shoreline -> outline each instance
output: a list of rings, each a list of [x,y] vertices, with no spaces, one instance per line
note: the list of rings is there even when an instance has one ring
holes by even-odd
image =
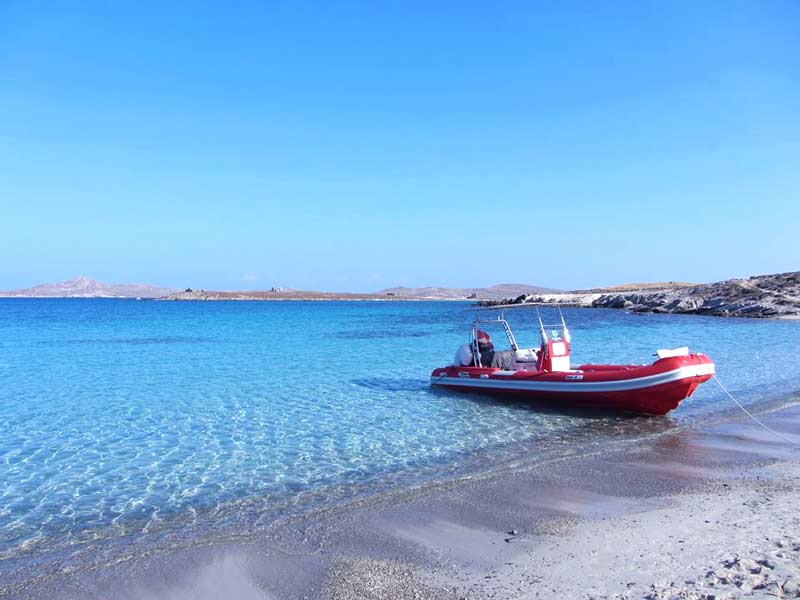
[[[247,598],[433,598],[534,597],[555,585],[566,598],[645,597],[649,594],[684,593],[706,586],[718,590],[726,578],[736,590],[765,583],[763,574],[783,572],[777,546],[741,544],[740,561],[708,555],[709,542],[730,548],[729,537],[747,529],[743,513],[735,511],[745,497],[756,511],[768,506],[781,510],[778,525],[794,518],[788,496],[800,480],[800,455],[784,444],[774,442],[767,433],[741,418],[723,418],[658,434],[636,443],[596,454],[561,459],[555,463],[513,466],[494,472],[379,495],[329,509],[320,509],[276,521],[254,536],[138,558],[82,572],[52,573],[37,583],[18,581],[8,598],[44,598],[63,588],[62,597],[79,599],[108,595],[126,598],[210,598],[225,595]],[[656,563],[635,562],[637,551],[652,558],[652,548],[645,538],[664,533],[658,525],[666,521],[690,522],[701,528],[681,530],[681,538],[659,537],[658,568],[665,574],[662,589],[649,589],[642,578],[622,571],[604,552],[604,539],[619,538],[620,548],[640,569]],[[793,405],[760,416],[769,424],[798,437],[800,433],[800,407]],[[700,505],[723,511],[735,525],[723,530],[695,523]],[[590,570],[596,557],[605,557],[602,570],[586,580],[570,583],[575,564]],[[734,568],[748,560],[775,561],[775,569],[762,565],[760,573],[740,573]],[[701,573],[682,574],[692,565],[698,566],[703,557],[711,566]],[[800,569],[796,552],[787,559],[792,568]],[[716,569],[725,576],[714,581],[705,572]],[[760,512],[756,522],[768,526]],[[678,559],[692,555],[691,565]],[[669,585],[671,580],[694,583]],[[639,539],[629,539],[637,527]]]

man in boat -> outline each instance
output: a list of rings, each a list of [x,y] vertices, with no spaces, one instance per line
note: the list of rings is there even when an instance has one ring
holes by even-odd
[[[480,362],[483,367],[488,367],[504,369],[511,369],[514,365],[514,355],[512,351],[495,351],[489,334],[480,330],[477,333],[478,350],[480,354]],[[465,344],[458,349],[454,363],[457,366],[474,366],[472,351],[469,344]]]
[[[480,330],[477,333],[477,338],[478,348],[480,355],[482,366],[491,366],[495,355],[494,346],[488,333]]]

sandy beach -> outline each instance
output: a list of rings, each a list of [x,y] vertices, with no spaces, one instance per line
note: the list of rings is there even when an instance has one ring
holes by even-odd
[[[99,562],[85,569],[44,568],[34,576],[17,577],[0,587],[1,598],[124,598],[129,600],[239,598],[245,600],[279,599],[478,598],[754,598],[797,597],[800,580],[800,516],[796,511],[800,493],[800,453],[740,416],[731,414],[691,429],[681,429],[598,453],[541,464],[514,463],[485,475],[427,485],[277,522],[255,535],[167,553],[154,552],[119,562]],[[785,434],[800,437],[800,407],[792,406],[762,415],[764,421]]]

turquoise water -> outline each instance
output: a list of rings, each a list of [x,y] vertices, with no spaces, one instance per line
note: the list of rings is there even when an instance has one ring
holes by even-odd
[[[29,557],[63,548],[177,531],[188,537],[258,525],[289,511],[324,505],[365,494],[486,468],[522,454],[545,457],[574,450],[582,442],[602,444],[611,437],[650,435],[731,408],[718,390],[708,383],[669,417],[653,419],[562,413],[470,395],[430,390],[427,379],[432,368],[446,364],[466,337],[473,312],[463,303],[255,302],[165,303],[116,300],[48,300],[0,299],[0,559]],[[726,385],[750,403],[783,396],[800,388],[800,322],[726,320],[714,318],[625,314],[621,311],[571,309],[564,312],[573,334],[573,362],[650,362],[654,349],[686,345],[712,356]],[[533,312],[517,311],[509,315],[522,345],[535,345],[537,338]]]

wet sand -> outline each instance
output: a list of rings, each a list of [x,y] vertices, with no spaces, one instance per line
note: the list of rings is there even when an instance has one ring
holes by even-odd
[[[795,597],[800,577],[800,453],[745,418],[737,418],[668,433],[598,454],[535,465],[512,465],[489,474],[378,496],[335,509],[317,511],[272,524],[267,530],[229,542],[147,556],[72,572],[51,569],[0,585],[0,598],[120,598],[128,600],[236,598],[246,600],[318,598],[330,599],[397,598],[684,598]],[[769,425],[800,440],[800,406],[761,415]]]

